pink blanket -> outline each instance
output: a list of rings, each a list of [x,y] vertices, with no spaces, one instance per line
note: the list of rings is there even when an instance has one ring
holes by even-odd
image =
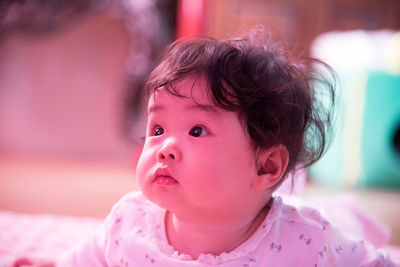
[[[55,260],[61,255],[88,236],[93,233],[102,220],[93,218],[85,218],[61,216],[49,215],[33,215],[23,214],[5,211],[0,211],[0,267],[8,267],[16,259],[22,256],[26,257],[41,258]]]

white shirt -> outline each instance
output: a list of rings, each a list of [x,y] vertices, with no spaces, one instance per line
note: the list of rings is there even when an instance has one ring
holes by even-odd
[[[253,235],[246,241],[231,252],[215,256],[208,254],[201,254],[198,259],[192,259],[190,255],[181,254],[169,245],[164,224],[166,211],[149,201],[139,192],[134,192],[125,196],[116,204],[95,236],[84,243],[65,257],[57,266],[98,266],[127,267],[168,266],[172,267],[191,266],[251,267],[256,266],[308,266],[312,267],[327,266],[400,266],[389,258],[387,252],[376,250],[373,246],[366,242],[345,237],[339,229],[333,226],[321,216],[317,210],[305,207],[299,208],[284,204],[280,197],[275,197],[270,210],[264,221]]]

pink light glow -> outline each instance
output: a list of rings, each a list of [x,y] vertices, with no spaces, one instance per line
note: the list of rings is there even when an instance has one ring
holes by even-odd
[[[178,16],[177,37],[179,38],[184,36],[188,36],[199,35],[203,34],[203,26],[204,8],[204,4],[205,0],[180,0],[178,6]]]

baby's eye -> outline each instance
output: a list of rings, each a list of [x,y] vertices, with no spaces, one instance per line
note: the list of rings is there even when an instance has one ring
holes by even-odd
[[[154,126],[153,135],[155,136],[159,136],[163,134],[164,133],[164,129],[162,127],[158,126],[156,126],[155,128]]]
[[[200,126],[196,126],[194,127],[189,131],[189,135],[193,136],[194,137],[198,137],[208,135],[208,133],[206,129],[204,127]]]

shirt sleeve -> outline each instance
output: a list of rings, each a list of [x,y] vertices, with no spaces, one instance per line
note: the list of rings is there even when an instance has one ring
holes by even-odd
[[[400,264],[391,259],[389,255],[386,251],[377,249],[372,245],[366,241],[355,239],[345,236],[339,228],[331,225],[329,225],[324,230],[324,237],[321,242],[317,257],[318,257],[316,267],[324,266],[354,266],[361,267],[374,266],[391,267],[400,266]]]
[[[104,246],[105,241],[104,236],[105,231],[104,230],[105,227],[103,225],[97,230],[95,235],[91,237],[68,253],[57,262],[57,267],[87,266],[98,267],[103,266],[107,266],[105,259]]]
[[[57,263],[57,267],[70,267],[89,266],[93,267],[108,266],[106,258],[106,255],[108,243],[110,237],[113,233],[113,228],[115,224],[116,219],[119,215],[121,207],[125,201],[123,197],[119,202],[114,205],[111,211],[107,216],[102,224],[96,229],[95,234],[90,237],[82,243],[77,246],[63,256]]]

